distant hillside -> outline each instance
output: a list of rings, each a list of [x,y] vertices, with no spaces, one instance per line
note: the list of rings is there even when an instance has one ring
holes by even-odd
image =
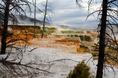
[[[15,18],[13,20],[10,16],[9,20],[9,24],[12,24],[10,25],[14,24],[27,25],[33,25],[35,21],[36,23],[36,25],[42,25],[43,23],[43,21],[38,19],[34,19],[34,18],[22,15],[15,15]],[[0,13],[0,23],[3,23],[4,16],[3,18],[4,15],[1,11]],[[50,23],[46,22],[47,25]]]
[[[58,25],[57,28],[64,29],[68,29],[77,31],[75,30],[79,31],[77,30],[84,30],[82,31],[86,30],[91,31],[89,30],[93,31],[97,31],[97,29],[95,28],[86,28],[76,27],[64,25]]]
[[[22,15],[16,15],[16,19],[15,22],[12,20],[10,20],[9,24],[12,25],[12,24],[25,25],[33,25],[35,21],[36,23],[36,25],[42,25],[43,23],[43,21],[42,20],[34,19],[34,18]],[[46,22],[47,25],[50,25],[48,24],[50,23]],[[16,22],[16,20],[17,20],[17,21]]]

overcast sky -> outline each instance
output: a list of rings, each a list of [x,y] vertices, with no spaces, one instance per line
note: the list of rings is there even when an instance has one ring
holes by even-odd
[[[79,7],[78,4],[77,6],[75,1],[77,0],[49,0],[48,5],[49,9],[51,10],[51,14],[49,13],[50,18],[51,18],[50,22],[57,25],[65,25],[75,27],[83,27],[81,28],[86,27],[86,28],[91,27],[96,27],[98,23],[96,17],[96,15],[89,17],[89,18],[86,22],[86,18],[89,13],[88,11],[88,7],[87,9],[88,5],[87,4],[88,0],[83,0],[83,2],[80,2],[82,6],[83,7]],[[96,10],[97,9],[101,8],[100,7],[100,3],[96,1],[92,6],[90,9],[91,9],[91,12]],[[45,1],[47,0],[37,0],[37,5],[40,6],[42,5],[40,4],[45,4]],[[42,15],[41,14],[37,14],[37,19],[42,19]],[[34,0],[30,0],[32,1]]]

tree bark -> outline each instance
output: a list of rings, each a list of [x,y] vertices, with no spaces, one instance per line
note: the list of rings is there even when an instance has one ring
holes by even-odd
[[[107,13],[107,6],[108,0],[103,0],[102,7],[102,11],[101,24],[100,36],[99,45],[99,53],[98,62],[97,69],[96,78],[103,78],[103,70],[104,64],[105,50],[105,39],[106,27]]]
[[[2,34],[1,45],[1,53],[0,54],[5,54],[6,53],[6,49],[7,43],[6,44],[7,37],[8,23],[9,16],[9,12],[10,0],[6,0],[5,6],[6,4],[4,15],[4,21]]]

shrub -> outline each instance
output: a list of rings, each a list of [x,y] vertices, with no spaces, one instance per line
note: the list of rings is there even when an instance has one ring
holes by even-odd
[[[81,35],[79,36],[82,42],[83,41],[92,41],[92,38],[89,36],[85,35]]]
[[[92,76],[91,76],[89,71],[90,69],[84,62],[83,60],[81,63],[77,64],[77,65],[74,69],[74,70],[70,72],[67,78],[92,78]]]
[[[80,37],[78,35],[74,35],[76,37]]]
[[[86,36],[85,34],[85,40],[88,41],[92,41],[91,37],[90,36]]]

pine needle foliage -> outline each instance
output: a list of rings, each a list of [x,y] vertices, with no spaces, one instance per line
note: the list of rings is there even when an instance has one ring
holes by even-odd
[[[77,66],[75,66],[74,70],[72,70],[69,74],[67,78],[92,78],[92,77],[89,71],[90,69],[85,63],[83,60],[81,63],[77,64]]]

